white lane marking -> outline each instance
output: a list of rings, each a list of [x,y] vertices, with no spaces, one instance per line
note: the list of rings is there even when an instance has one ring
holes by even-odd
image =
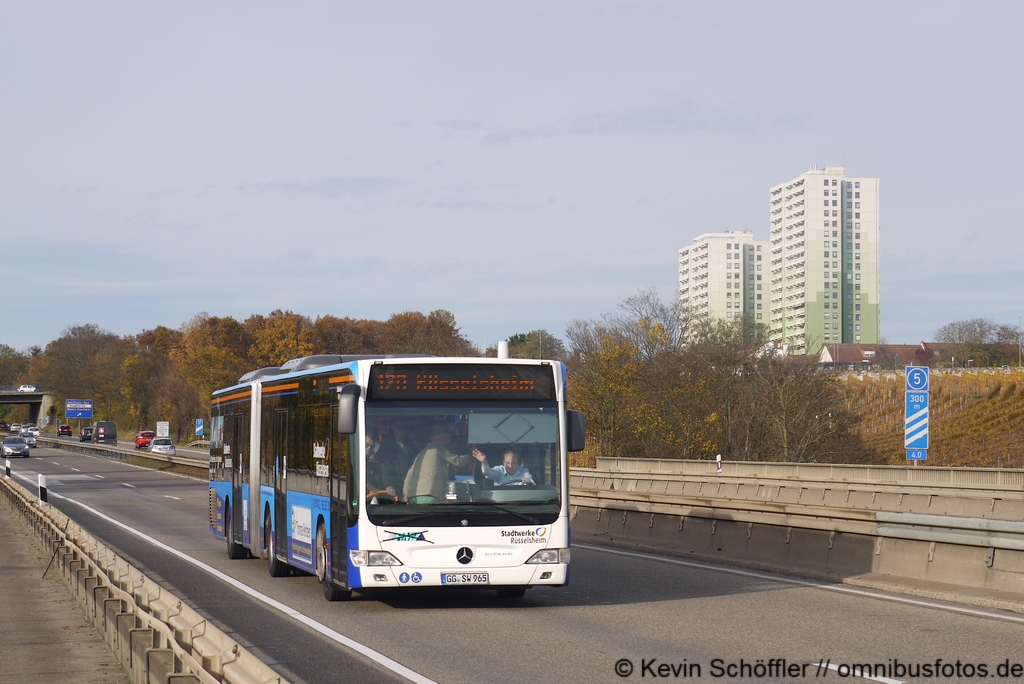
[[[94,477],[101,479],[105,479],[105,477],[101,475],[94,475]]]
[[[62,465],[58,462],[51,462],[52,464],[57,465]]]
[[[77,472],[81,472],[80,469],[74,468],[70,468],[74,471]]]
[[[128,483],[121,483],[122,485],[130,488],[136,488],[136,486]]]
[[[975,616],[1024,624],[1024,615],[1004,614],[950,604],[943,604],[925,600],[866,590],[843,585],[832,584],[765,573],[672,558],[583,544],[573,543],[574,547],[677,565],[759,579],[860,596]]]
[[[884,684],[903,684],[902,680],[888,679],[890,678],[870,676],[864,674],[856,675],[848,673],[846,674],[841,674],[841,676],[859,678],[874,681],[881,682]],[[841,666],[834,664],[828,664],[824,667],[839,672]],[[811,663],[811,665],[819,665],[815,663]]]
[[[184,561],[188,562],[257,600],[262,602],[332,640],[370,659],[389,670],[417,684],[435,684],[437,683],[375,650],[340,633],[288,606],[254,589],[234,578],[107,515],[79,501],[51,492],[53,496],[75,504],[104,520],[171,554]],[[31,480],[20,473],[14,473],[20,478],[30,482]]]
[[[164,495],[164,498],[168,498],[176,500],[181,500],[181,498],[179,497],[168,495]]]

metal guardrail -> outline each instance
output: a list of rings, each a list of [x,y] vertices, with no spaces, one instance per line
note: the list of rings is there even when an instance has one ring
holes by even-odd
[[[573,506],[649,514],[653,516],[664,515],[834,532],[1012,550],[1024,550],[1024,522],[860,509],[854,508],[844,509],[825,505],[765,503],[727,498],[644,495],[633,492],[602,491],[573,488],[570,493]]]
[[[204,469],[208,468],[209,463],[208,458],[198,458],[178,455],[172,456],[126,447],[102,445],[50,437],[38,437],[39,445],[79,453],[84,453],[122,460],[127,460],[132,457],[143,458],[156,461]]]
[[[962,485],[977,484],[1019,489],[1024,492],[1024,469],[970,468],[966,467],[896,466],[832,464],[752,462],[723,461],[722,475],[743,475],[801,479],[846,481],[851,480]],[[711,460],[692,460],[597,457],[597,469],[652,473],[716,474],[716,463]]]
[[[808,573],[860,586],[866,586],[1024,613],[1020,580],[1024,572],[1024,492],[1018,485],[950,484],[948,472],[944,482],[908,482],[887,478],[875,481],[825,476],[836,473],[817,469],[801,480],[786,467],[769,470],[775,477],[752,474],[716,474],[713,463],[704,462],[700,472],[641,472],[633,460],[629,471],[573,468],[570,473],[570,510],[574,535],[590,535],[616,543],[647,545],[660,552],[684,552],[714,562],[746,564],[779,572]]]
[[[222,631],[108,549],[79,525],[8,478],[0,476],[0,488],[33,531],[37,539],[57,560],[62,577],[88,619],[104,636],[106,644],[118,658],[133,683],[144,683],[155,681],[194,682],[203,684],[288,683],[267,665],[248,652]]]

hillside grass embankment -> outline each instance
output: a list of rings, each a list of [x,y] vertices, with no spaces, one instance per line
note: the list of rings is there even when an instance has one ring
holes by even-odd
[[[1013,369],[962,369],[952,370],[931,369],[928,466],[1024,467],[1024,370]],[[871,461],[879,463],[905,464],[904,433],[904,374],[898,372],[844,373],[838,377],[844,386],[843,393],[850,411],[861,419],[855,430],[861,438]]]

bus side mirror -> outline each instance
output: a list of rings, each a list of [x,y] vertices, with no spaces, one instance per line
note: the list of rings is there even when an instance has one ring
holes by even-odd
[[[586,444],[586,420],[583,412],[575,410],[566,410],[567,424],[567,451],[572,452],[584,451]]]
[[[353,384],[347,384],[342,387],[339,392],[338,433],[347,435],[356,433],[358,421],[358,400],[360,396],[360,389],[359,385]]]

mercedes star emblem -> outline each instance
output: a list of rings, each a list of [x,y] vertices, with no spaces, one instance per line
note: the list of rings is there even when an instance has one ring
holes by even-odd
[[[456,558],[460,564],[467,564],[471,562],[473,557],[473,551],[467,547],[462,547],[457,551]]]

